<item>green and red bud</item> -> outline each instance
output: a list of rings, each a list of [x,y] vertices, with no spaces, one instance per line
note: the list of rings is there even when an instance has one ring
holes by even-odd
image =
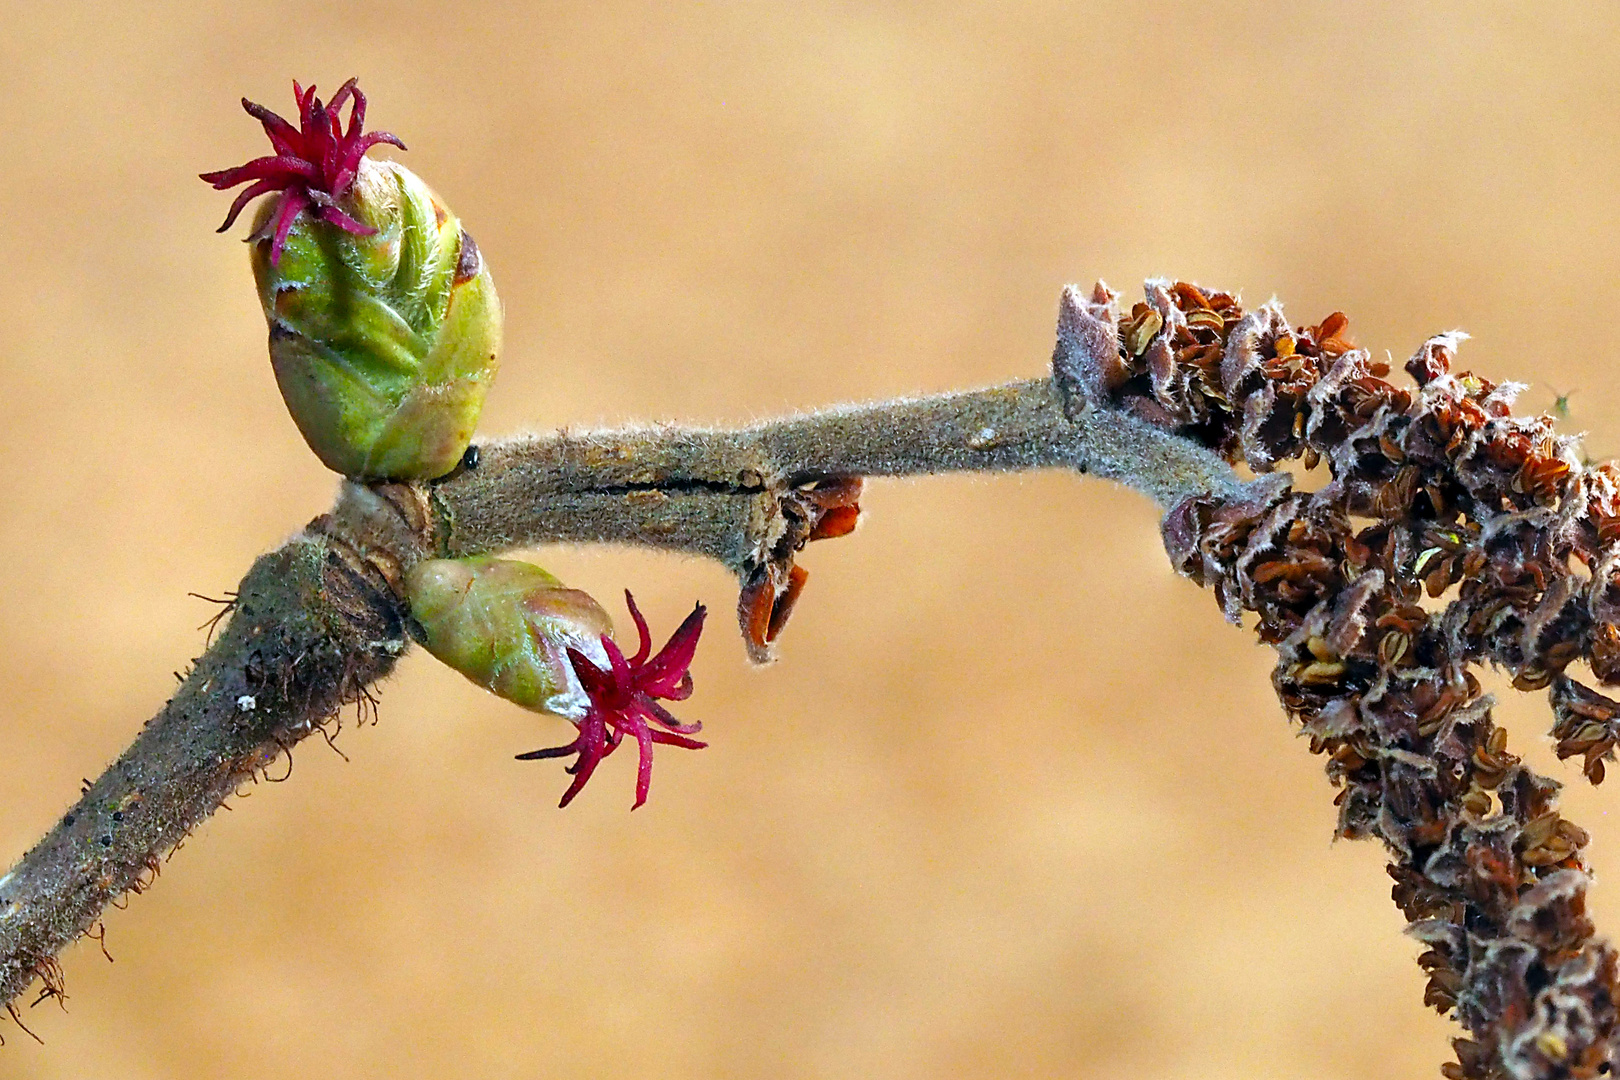
[[[634,809],[646,802],[655,743],[698,749],[706,744],[690,738],[702,725],[681,723],[657,701],[686,699],[693,687],[689,669],[706,613],[699,604],[657,654],[652,654],[650,631],[627,590],[626,601],[638,632],[638,652],[627,658],[611,638],[609,617],[586,593],[566,588],[553,576],[531,563],[487,557],[421,561],[405,575],[406,595],[428,651],[479,685],[528,709],[562,716],[577,726],[577,737],[568,744],[518,755],[522,761],[576,755],[568,771],[574,778],[559,805],[566,806],[590,778],[597,765],[628,737],[638,745],[639,763]]]
[[[261,208],[250,240],[252,265],[267,323],[272,363],[284,399],[307,443],[327,467],[350,477],[402,480],[435,478],[453,470],[471,440],[484,400],[497,370],[503,311],[476,244],[440,198],[409,170],[395,162],[367,160],[365,150],[378,142],[400,143],[389,134],[362,132],[365,100],[351,79],[327,105],[299,86],[300,129],[249,101],[243,106],[263,124],[277,153],[203,178],[221,189],[252,181],[233,206],[225,228],[254,195],[281,192]],[[353,97],[347,131],[339,124],[338,108]]]
[[[253,245],[252,265],[270,332],[270,352],[278,384],[300,432],[325,465],[348,476],[428,480],[453,470],[471,440],[498,363],[503,315],[489,272],[471,238],[423,181],[397,163],[362,160],[352,194],[353,217],[375,231],[359,236],[308,215],[293,223],[278,261],[272,261],[269,239]]]

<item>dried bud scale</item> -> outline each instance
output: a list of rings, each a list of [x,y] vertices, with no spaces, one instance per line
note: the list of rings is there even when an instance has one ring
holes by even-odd
[[[1602,683],[1620,683],[1620,467],[1581,465],[1574,439],[1557,435],[1550,417],[1514,417],[1509,406],[1520,387],[1452,371],[1461,333],[1430,338],[1404,366],[1415,385],[1395,386],[1387,367],[1352,345],[1342,313],[1309,327],[1290,327],[1276,303],[1246,312],[1232,295],[1178,282],[1150,281],[1145,301],[1122,315],[1107,288],[1065,291],[1053,374],[1073,406],[1118,408],[1204,444],[1264,475],[1284,462],[1327,466],[1328,480],[1317,492],[1295,492],[1288,474],[1261,476],[1236,498],[1195,497],[1173,506],[1162,524],[1166,548],[1178,570],[1213,589],[1229,619],[1257,612],[1259,637],[1279,652],[1273,685],[1338,787],[1339,835],[1382,839],[1392,857],[1393,895],[1425,950],[1426,1003],[1455,1015],[1470,1033],[1443,1072],[1453,1079],[1591,1077],[1615,1067],[1617,1031],[1616,953],[1584,916],[1586,832],[1557,814],[1557,782],[1531,772],[1511,753],[1471,667],[1485,661],[1505,669],[1521,691],[1551,687],[1558,755],[1582,758],[1585,776],[1598,783],[1620,737],[1620,704],[1563,674],[1572,661],[1585,660]]]

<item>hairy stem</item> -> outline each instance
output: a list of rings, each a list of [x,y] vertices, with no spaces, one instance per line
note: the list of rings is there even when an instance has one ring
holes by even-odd
[[[336,508],[278,551],[260,558],[242,582],[229,622],[167,704],[54,828],[0,882],[0,1001],[10,1006],[39,977],[50,994],[62,990],[56,954],[95,925],[112,899],[147,886],[166,855],[237,788],[324,724],[389,671],[406,644],[407,615],[396,593],[400,573],[422,556],[484,553],[559,541],[628,543],[711,556],[737,572],[748,589],[780,590],[794,555],[840,498],[852,508],[858,477],[1065,467],[1126,482],[1166,506],[1185,494],[1235,492],[1239,480],[1217,455],[1120,413],[1075,407],[1049,378],[975,391],[828,410],[732,430],[663,427],[506,440],[484,446],[477,461],[430,485],[344,483]],[[754,655],[762,659],[768,639],[761,634]]]
[[[562,541],[635,543],[708,555],[735,569],[746,563],[753,538],[743,523],[755,502],[830,477],[902,476],[962,471],[1006,471],[1062,466],[1125,483],[1166,507],[1184,495],[1236,491],[1238,478],[1218,455],[1122,413],[1084,408],[1071,419],[1054,381],[1044,377],[980,390],[830,409],[736,429],[658,427],[509,439],[481,446],[479,463],[431,486],[441,519],[437,547],[443,555],[469,555]]]
[[[329,538],[308,534],[259,559],[241,583],[229,624],[195,665],[175,695],[55,826],[0,882],[0,1000],[9,1005],[39,976],[48,995],[62,992],[55,954],[93,926],[112,899],[148,886],[167,854],[244,782],[332,717],[338,708],[388,672],[404,646],[402,611],[385,583],[343,554]]]

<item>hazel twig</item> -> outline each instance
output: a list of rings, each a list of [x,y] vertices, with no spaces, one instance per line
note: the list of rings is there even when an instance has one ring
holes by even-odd
[[[1133,485],[1164,506],[1163,538],[1174,567],[1213,590],[1229,620],[1256,613],[1260,638],[1279,654],[1273,683],[1339,789],[1339,835],[1381,839],[1427,982],[1425,1001],[1466,1027],[1443,1073],[1454,1080],[1585,1078],[1613,1070],[1620,1031],[1619,957],[1585,915],[1587,834],[1557,812],[1557,784],[1514,757],[1471,668],[1486,661],[1507,669],[1519,690],[1550,689],[1558,751],[1598,784],[1620,741],[1620,703],[1565,673],[1582,660],[1600,684],[1620,685],[1620,465],[1587,466],[1549,418],[1512,415],[1514,387],[1452,370],[1460,334],[1433,337],[1406,363],[1406,386],[1351,341],[1344,315],[1292,327],[1274,303],[1250,312],[1229,294],[1158,280],[1128,313],[1105,287],[1064,292],[1052,376],[979,391],[829,410],[738,429],[655,427],[513,439],[472,448],[448,476],[416,482],[344,483],[334,510],[249,572],[227,626],[162,713],[51,833],[0,884],[0,993],[9,1004],[36,977],[60,994],[56,952],[95,923],[111,898],[146,887],[165,853],[232,791],[387,673],[413,627],[399,589],[416,565],[559,541],[622,543],[710,556],[739,576],[739,624],[753,659],[765,660],[805,582],[799,550],[853,529],[864,477],[1065,467]],[[1296,491],[1284,466],[1326,473],[1316,491]],[[644,673],[646,686],[681,696],[673,670]],[[637,657],[615,676],[638,693]],[[1271,474],[1243,483],[1232,464]],[[675,649],[683,666],[696,628]]]
[[[39,977],[58,989],[56,954],[91,928],[114,899],[145,887],[174,847],[240,786],[333,720],[345,702],[363,701],[407,646],[407,616],[397,593],[403,574],[422,557],[493,552],[557,541],[624,543],[704,555],[720,561],[743,578],[742,620],[751,655],[761,660],[785,618],[797,550],[851,502],[860,476],[1063,467],[1102,475],[1140,489],[1163,504],[1193,493],[1234,494],[1240,485],[1230,467],[1206,449],[1122,413],[1075,408],[1048,378],[988,390],[828,410],[735,430],[664,427],[515,439],[487,445],[444,480],[428,483],[343,484],[336,506],[281,549],[260,559],[241,583],[228,621],[169,702],[63,818],[0,882],[0,1001],[11,1004]]]

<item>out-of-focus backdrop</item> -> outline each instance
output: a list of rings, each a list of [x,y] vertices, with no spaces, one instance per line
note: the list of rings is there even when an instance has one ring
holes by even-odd
[[[408,162],[458,209],[494,269],[509,316],[505,366],[484,418],[486,433],[660,419],[734,423],[817,404],[987,384],[1043,370],[1061,285],[1100,276],[1134,296],[1140,278],[1163,273],[1283,301],[1298,324],[1344,309],[1358,342],[1400,360],[1430,332],[1467,328],[1466,366],[1531,382],[1526,405],[1548,409],[1561,391],[1595,455],[1620,453],[1620,377],[1607,340],[1620,261],[1620,11],[1609,5],[879,3],[25,4],[10,0],[0,49],[0,863],[20,854],[153,713],[204,640],[198,628],[253,558],[326,507],[335,487],[287,418],[271,377],[240,235],[213,235],[229,201],[194,177],[265,152],[239,96],[290,110],[290,81],[362,79],[374,124],[405,137]],[[660,754],[650,805],[632,815],[633,761],[617,756],[563,813],[561,766],[511,758],[569,733],[485,695],[418,651],[383,688],[380,724],[300,747],[289,783],[255,786],[186,842],[152,890],[106,920],[110,966],[93,943],[67,953],[68,1015],[48,1003],[25,1014],[44,1047],[5,1027],[0,1076],[25,1078],[800,1077],[1360,1078],[1434,1075],[1455,1028],[1421,1007],[1422,980],[1374,846],[1332,843],[1332,792],[1272,697],[1269,656],[1166,566],[1148,501],[1095,480],[1036,475],[871,483],[861,531],[805,553],[812,580],[771,668],[749,671],[730,619],[735,584],[715,565],[639,552],[551,549],[537,558],[610,604],[628,584],[663,629],[701,597],[716,609],[682,716],[704,720],[710,750]],[[1571,784],[1569,816],[1593,828],[1597,870],[1620,867],[1620,790],[1589,791],[1548,752],[1539,695],[1507,709],[1516,747]],[[1620,898],[1604,883],[1592,900],[1601,927],[1620,932]]]

